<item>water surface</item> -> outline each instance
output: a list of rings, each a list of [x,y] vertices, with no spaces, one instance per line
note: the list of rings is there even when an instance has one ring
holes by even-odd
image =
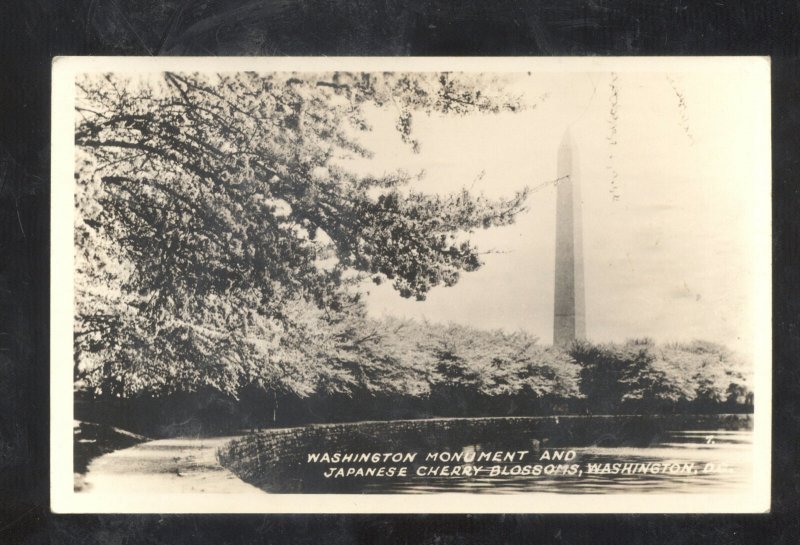
[[[471,418],[435,427],[433,421],[424,421],[410,431],[407,422],[399,432],[397,423],[352,424],[352,433],[327,435],[323,426],[303,441],[295,439],[293,448],[279,452],[266,449],[255,456],[258,466],[239,476],[270,493],[413,493],[452,492],[497,493],[543,492],[568,494],[601,493],[733,493],[745,491],[752,481],[752,419],[746,416],[723,417],[591,417],[564,417],[552,419],[482,419],[479,427]],[[347,455],[371,457],[369,461],[342,461]],[[388,454],[403,455],[403,461],[384,460]],[[381,467],[385,473],[394,468],[394,476],[376,476]],[[327,454],[329,459],[311,460],[313,454]],[[405,475],[396,474],[404,467]]]

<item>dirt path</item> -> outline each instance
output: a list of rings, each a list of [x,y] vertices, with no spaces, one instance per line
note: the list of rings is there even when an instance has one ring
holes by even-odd
[[[236,437],[214,437],[210,438],[178,438],[150,441],[100,456],[90,463],[81,487],[82,492],[110,494],[167,493],[253,493],[264,494],[261,490],[242,481],[218,462],[215,455],[217,448]]]

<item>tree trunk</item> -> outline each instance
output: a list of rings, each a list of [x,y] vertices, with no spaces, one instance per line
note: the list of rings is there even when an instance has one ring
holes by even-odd
[[[273,413],[272,417],[273,425],[276,425],[277,419],[278,400],[277,395],[277,391],[274,389],[272,390],[273,394]]]

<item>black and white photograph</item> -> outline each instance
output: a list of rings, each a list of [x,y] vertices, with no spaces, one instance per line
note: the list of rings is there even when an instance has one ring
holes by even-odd
[[[54,512],[175,513],[760,513],[769,511],[772,338],[770,60],[762,57],[607,58],[349,57],[218,58],[62,57],[53,63],[51,231],[51,505]]]

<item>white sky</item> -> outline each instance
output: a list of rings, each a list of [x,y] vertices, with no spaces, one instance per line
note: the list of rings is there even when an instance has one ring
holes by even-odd
[[[368,168],[376,173],[400,168],[427,171],[419,186],[430,192],[449,192],[467,186],[491,196],[508,196],[525,185],[534,186],[556,177],[556,151],[566,127],[570,127],[579,155],[583,202],[587,336],[596,342],[648,336],[660,341],[704,339],[720,342],[749,354],[755,329],[755,262],[760,258],[754,235],[770,229],[753,211],[754,196],[764,197],[770,190],[763,163],[768,106],[765,85],[727,65],[725,69],[674,73],[622,73],[618,74],[617,145],[611,147],[611,73],[546,73],[520,77],[519,88],[539,106],[521,114],[480,115],[458,118],[415,116],[414,127],[422,149],[416,156],[399,139],[391,117],[375,116],[376,126],[367,143],[377,154]],[[554,281],[555,188],[549,187],[530,195],[529,210],[513,226],[477,232],[473,238],[480,248],[505,252],[486,256],[481,270],[463,276],[457,286],[435,288],[424,302],[403,299],[387,284],[369,287],[368,308],[374,316],[393,315],[462,323],[484,328],[524,329],[551,343]],[[612,173],[617,172],[617,201],[612,200]],[[672,84],[686,99],[682,108]],[[473,184],[482,170],[486,176]]]

